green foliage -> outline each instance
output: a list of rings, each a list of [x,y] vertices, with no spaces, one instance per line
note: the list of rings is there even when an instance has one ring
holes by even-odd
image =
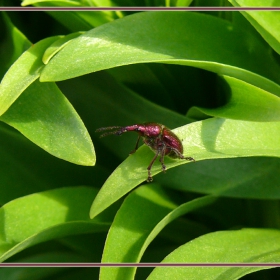
[[[218,232],[207,234],[184,245],[171,253],[168,257],[163,260],[163,263],[193,263],[201,261],[206,263],[210,261],[216,263],[226,262],[227,263],[257,262],[262,263],[270,263],[279,262],[279,245],[278,247],[280,237],[279,230],[263,229],[244,229],[232,231]],[[238,279],[247,274],[259,270],[264,269],[264,267],[241,267],[237,268],[229,267],[213,267],[209,268],[202,268],[199,275],[200,279]],[[166,268],[161,269],[157,267],[147,279],[166,279],[169,277],[173,279],[182,279],[188,275],[195,275],[196,269],[192,267],[188,268]],[[213,250],[215,250],[215,254],[213,256]],[[254,254],[250,253],[254,250]]]
[[[280,259],[280,213],[279,209],[280,187],[279,167],[280,163],[280,105],[279,12],[248,11],[215,13],[205,12],[141,12],[89,11],[49,12],[45,23],[39,17],[46,12],[20,13],[1,12],[0,71],[1,75],[0,94],[0,202],[0,258],[2,262],[107,262],[220,263],[277,263]],[[267,279],[274,279],[278,269],[266,270],[272,267],[162,267],[145,269],[130,267],[106,267],[96,270],[44,269],[38,274],[36,268],[19,268],[14,271],[0,269],[0,278],[9,279],[45,279],[78,279],[156,279],[246,279],[253,273],[254,279],[261,279],[264,272]],[[128,133],[118,137],[113,135],[100,139],[95,130],[101,127],[130,125],[149,121],[158,122],[171,128],[182,141],[185,156],[195,157],[195,163],[184,160],[165,158],[166,173],[161,172],[161,163],[157,160],[152,169],[154,183],[146,183],[147,168],[154,154],[144,145],[132,155],[128,156],[135,144],[137,133]],[[71,6],[160,5],[173,6],[192,5],[204,6],[204,1],[167,1],[163,3],[120,1],[30,1],[23,1],[21,5],[50,6]],[[41,32],[34,35],[26,20],[27,16],[38,21],[36,26]],[[230,1],[233,6],[250,6],[253,1]]]

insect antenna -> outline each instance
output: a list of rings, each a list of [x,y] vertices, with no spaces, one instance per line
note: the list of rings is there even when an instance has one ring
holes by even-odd
[[[119,126],[114,126],[110,127],[104,127],[96,129],[95,133],[96,132],[99,132],[113,129],[120,128],[122,127]],[[101,135],[100,134],[100,138],[104,137],[108,135],[115,134],[117,134],[118,130],[113,131],[107,132],[106,132]]]

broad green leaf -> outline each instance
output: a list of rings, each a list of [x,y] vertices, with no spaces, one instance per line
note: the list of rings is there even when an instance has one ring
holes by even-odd
[[[165,187],[183,191],[207,194],[213,194],[219,196],[260,199],[271,199],[276,200],[280,199],[280,178],[279,174],[280,160],[279,158],[264,157],[249,157],[245,158],[210,160],[197,162],[196,164],[188,164],[179,166],[170,170],[165,174],[156,177],[155,181]]]
[[[61,49],[74,38],[75,38],[81,35],[83,33],[81,32],[75,32],[77,33],[72,33],[59,39],[51,44],[46,50],[42,58],[43,63],[46,64],[47,64],[52,57]]]
[[[268,263],[277,265],[280,260],[280,231],[271,229],[243,229],[241,230],[214,232],[200,237],[180,247],[174,251],[161,262],[164,263],[214,263]],[[270,267],[193,267],[159,267],[155,268],[148,278],[148,280],[165,279],[193,279],[200,280],[228,279],[228,280],[241,278],[243,276],[256,271],[269,268]]]
[[[280,82],[278,73],[280,69],[279,65],[273,60],[270,54],[270,48],[253,36],[248,37],[247,33],[235,29],[230,23],[208,15],[186,12],[149,12],[147,13],[138,13],[99,27],[92,30],[73,40],[54,57],[43,69],[40,77],[41,81],[59,81],[72,78],[92,72],[124,65],[148,62],[158,62],[193,66],[224,75],[229,75],[261,88],[269,92],[280,95],[280,87],[275,83]]]
[[[240,11],[244,16],[261,35],[276,52],[280,55],[280,15],[279,11],[256,11],[246,10],[244,11]],[[280,7],[280,0],[265,0],[267,1],[259,0],[228,0],[232,5],[236,7],[251,7],[249,6],[258,7]]]
[[[25,36],[13,25],[9,18],[7,14],[1,11],[0,16],[0,23],[2,27],[2,33],[1,35],[2,39],[0,45],[0,55],[1,59],[0,70],[0,77],[2,78],[6,72],[9,68],[19,56],[31,46],[31,42],[29,42]]]
[[[265,123],[259,122],[239,121],[227,119],[214,118],[207,120],[193,123],[174,130],[182,141],[184,149],[184,155],[193,157],[197,161],[208,159],[243,157],[256,156],[263,156],[280,157],[279,137],[280,133],[280,122],[275,122]],[[125,161],[121,163],[107,180],[98,194],[93,203],[90,212],[91,218],[99,214],[107,207],[141,183],[147,179],[147,168],[154,154],[146,146],[140,148],[136,153],[128,157]],[[165,162],[168,169],[185,163],[192,164],[196,164],[185,160],[173,160],[166,157]],[[162,171],[160,163],[156,161],[152,169],[152,175],[155,175]]]
[[[46,48],[60,37],[58,36],[43,39],[43,40],[32,46],[20,56],[14,64],[10,67],[8,71],[3,78],[0,85],[0,116],[8,110],[8,109],[26,88],[38,78],[42,67],[44,65],[41,58]]]
[[[54,83],[41,83],[36,81],[27,88],[5,114],[0,117],[0,120],[10,125],[18,130],[25,136],[37,145],[53,155],[64,160],[77,164],[91,166],[95,164],[95,153],[93,145],[89,135],[82,121],[72,106]]]
[[[181,205],[177,207],[163,190],[159,188],[154,184],[146,185],[139,188],[128,196],[123,203],[116,216],[108,234],[103,254],[102,263],[121,263],[140,262],[142,256],[148,246],[152,241],[161,231],[168,224],[180,216],[215,202],[215,198],[211,197],[207,197],[199,198]],[[134,275],[136,271],[136,267],[132,268],[113,267],[111,268],[101,268],[100,275],[100,279],[134,279]],[[145,209],[149,209],[149,211],[142,211]]]
[[[1,254],[0,261],[3,261],[26,248],[44,241],[75,234],[103,231],[108,229],[108,218],[106,217],[95,221],[91,221],[88,216],[88,209],[93,198],[96,194],[98,190],[87,187],[72,187],[70,188],[63,188],[34,194],[17,199],[6,204],[0,210],[1,215],[0,220],[1,233],[0,238],[0,250]]]
[[[198,110],[203,113],[207,115],[218,117],[234,119],[246,120],[251,121],[280,121],[280,98],[272,94],[254,86],[240,80],[227,76],[223,76],[224,81],[221,85],[221,88],[224,88],[225,95],[227,100],[224,106],[216,108],[208,108],[194,107],[190,109],[188,113],[188,117],[195,118]]]
[[[6,112],[0,119],[19,130],[23,134],[32,141],[53,155],[63,159],[77,164],[86,165],[94,165],[95,161],[95,152],[91,140],[83,123],[71,105],[54,84],[41,84],[38,82],[34,82],[38,77],[41,68],[43,64],[41,57],[42,57],[47,47],[59,38],[58,36],[45,39],[34,45],[21,55],[15,63],[10,68],[4,77],[0,85],[0,114]],[[12,108],[9,107],[13,104]]]

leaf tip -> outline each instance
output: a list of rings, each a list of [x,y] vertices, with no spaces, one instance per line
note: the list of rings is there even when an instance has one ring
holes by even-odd
[[[96,217],[96,216],[102,212],[102,211],[101,209],[96,207],[94,201],[92,205],[93,206],[91,206],[89,214],[91,220],[92,219]]]

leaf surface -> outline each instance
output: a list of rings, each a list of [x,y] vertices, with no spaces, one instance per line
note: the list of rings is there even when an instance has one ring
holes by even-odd
[[[231,24],[217,18],[208,15],[186,12],[149,12],[147,13],[138,13],[99,27],[89,31],[72,41],[55,56],[44,68],[40,76],[40,81],[59,81],[72,78],[97,71],[130,64],[150,62],[170,63],[197,67],[220,74],[233,76],[275,94],[279,94],[280,88],[276,83],[280,81],[278,74],[280,68],[270,55],[270,49],[256,38],[251,36],[241,30],[236,30]]]
[[[95,221],[91,221],[88,216],[88,209],[93,198],[96,194],[98,190],[87,187],[73,187],[71,188],[63,188],[44,192],[30,195],[14,200],[4,205],[0,210],[0,222],[1,232],[0,239],[0,260],[3,261],[26,248],[41,242],[53,239],[71,235],[100,231],[106,231],[109,225],[109,221],[107,216]]]
[[[280,238],[280,234],[279,230],[267,229],[242,229],[234,231],[225,231],[210,233],[193,240],[178,248],[165,258],[161,263],[241,263],[275,263],[276,267],[280,259],[280,248],[279,244]],[[268,267],[158,267],[149,275],[148,280],[165,279],[204,279],[208,280],[229,279],[238,279],[247,274],[260,270],[270,268]]]
[[[241,157],[261,156],[280,157],[279,137],[274,137],[280,134],[280,122],[271,122],[267,123],[259,122],[239,121],[227,119],[215,118],[193,123],[179,128],[174,131],[182,141],[184,149],[184,155],[193,157],[197,161],[208,159],[215,159]],[[134,154],[130,156],[118,166],[105,183],[92,204],[90,215],[92,218],[102,211],[107,207],[141,183],[147,179],[147,167],[153,156],[148,147],[143,146]],[[166,157],[165,161],[167,169],[183,164],[189,164],[196,165],[185,160],[173,160]],[[156,161],[152,169],[152,176],[162,171],[160,163]]]

